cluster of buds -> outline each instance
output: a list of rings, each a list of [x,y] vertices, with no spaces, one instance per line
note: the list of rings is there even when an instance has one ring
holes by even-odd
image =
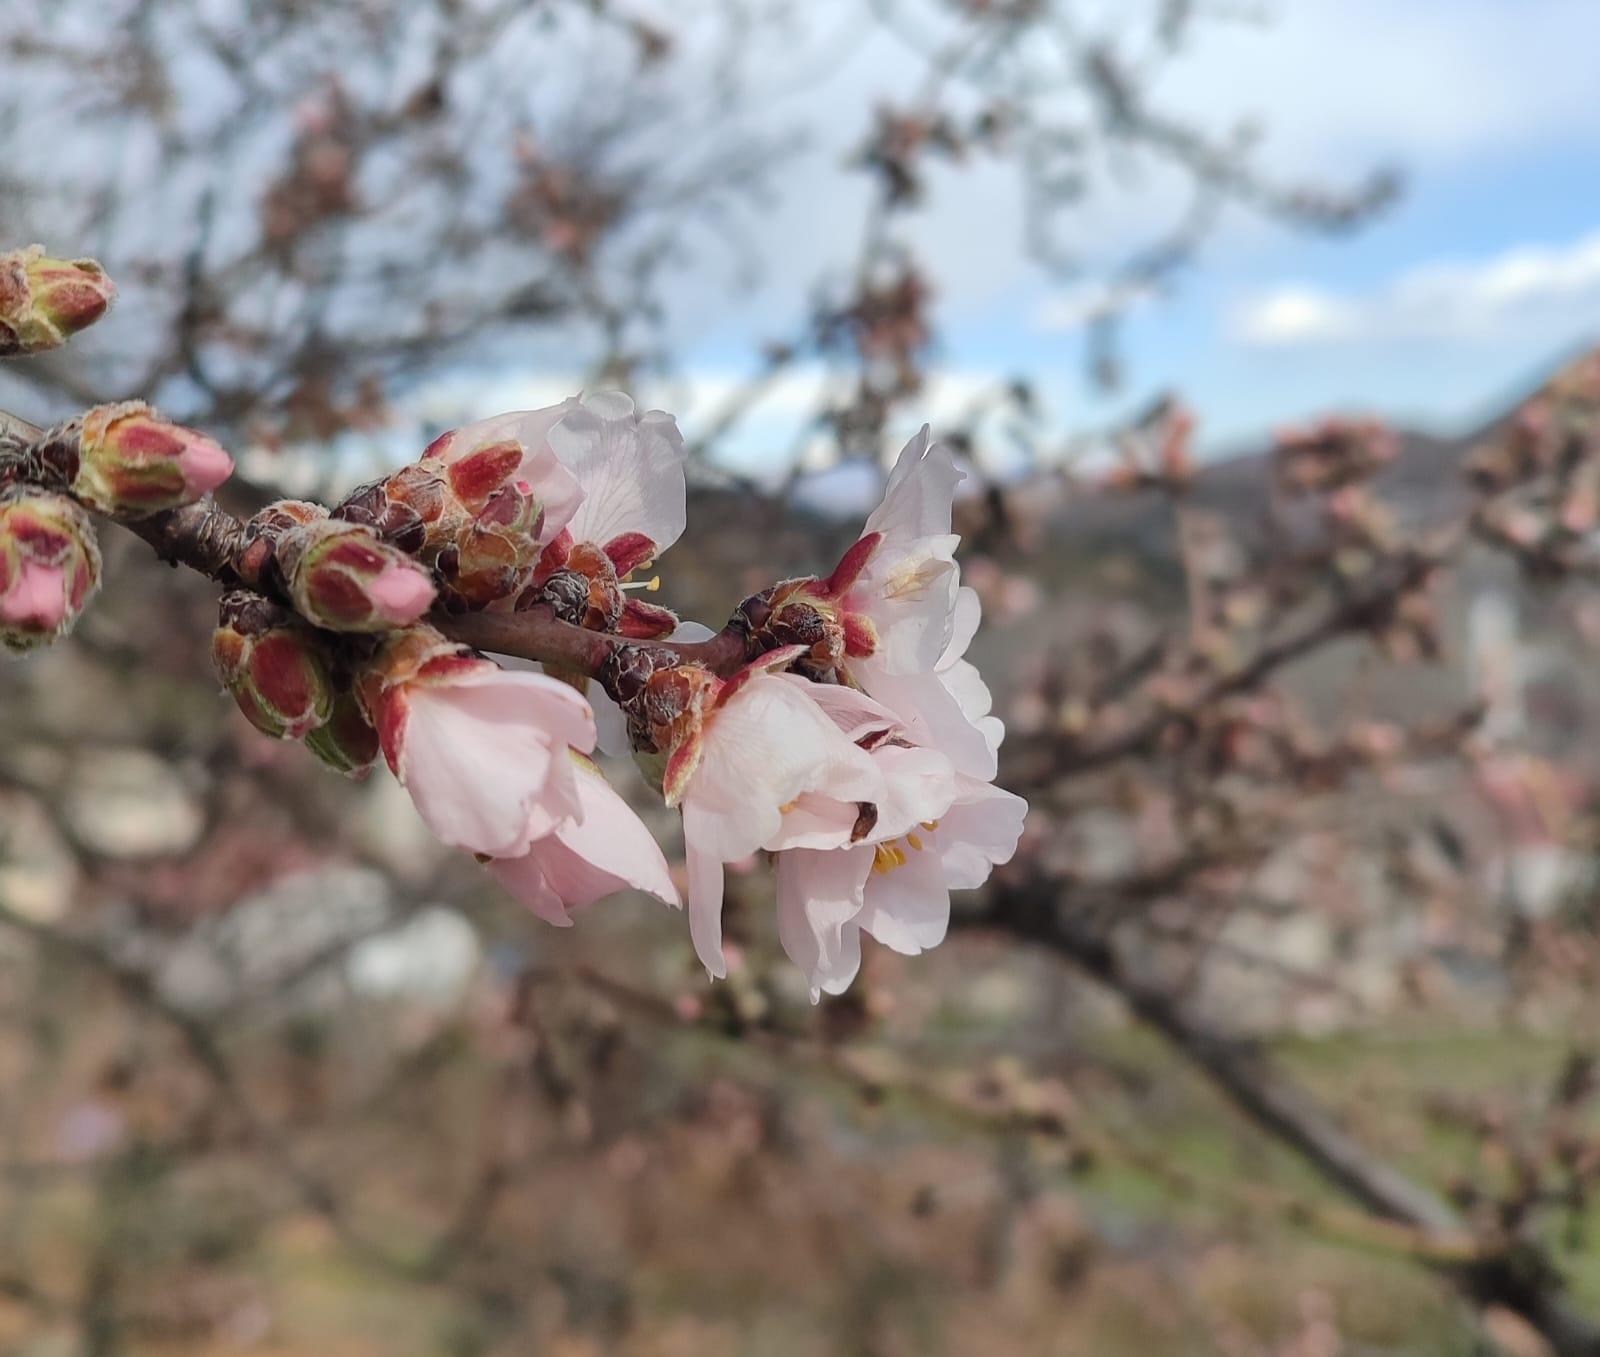
[[[163,420],[141,402],[100,406],[54,429],[42,432],[13,419],[0,436],[0,644],[13,651],[32,649],[68,633],[98,585],[101,569],[95,528],[86,510],[130,522],[195,503],[229,476],[234,468],[226,452],[205,436]],[[95,261],[54,259],[35,246],[0,254],[0,357],[26,355],[54,348],[104,315],[116,293],[111,281]]]
[[[438,573],[444,604],[455,612],[515,602],[532,583],[542,550],[570,517],[581,497],[575,479],[548,448],[549,416],[561,414],[566,406],[552,411],[506,416],[445,434],[428,447],[421,459],[387,478],[357,490],[334,510],[334,518],[368,526],[387,542],[414,554]]]
[[[305,501],[277,501],[243,524],[200,500],[233,469],[220,446],[135,402],[104,406],[43,435],[0,442],[0,641],[16,650],[54,638],[68,628],[99,579],[91,510],[138,524],[140,532],[227,584],[211,646],[216,674],[252,728],[273,739],[302,741],[329,768],[359,778],[383,759],[441,842],[470,852],[535,915],[564,927],[578,909],[627,888],[679,906],[678,886],[652,833],[607,782],[593,753],[631,753],[684,822],[691,941],[710,974],[726,974],[721,929],[723,866],[762,850],[777,856],[780,940],[817,994],[843,990],[859,966],[863,936],[912,955],[943,938],[953,890],[977,885],[1015,850],[1026,805],[992,785],[1003,730],[966,651],[980,620],[977,593],[961,586],[950,513],[960,471],[924,430],[906,448],[860,538],[829,575],[785,581],[746,600],[714,644],[711,632],[643,599],[660,579],[638,580],[685,530],[685,447],[672,417],[607,391],[453,430],[413,462],[330,509]],[[60,270],[75,270],[109,298],[98,269],[14,255],[0,313],[13,347],[42,348],[94,317]],[[532,611],[545,672],[512,671],[450,638],[471,611]],[[472,622],[477,635],[518,633],[517,618]]]
[[[222,597],[218,625],[213,635],[212,658],[217,675],[251,725],[270,738],[285,740],[301,739],[324,764],[349,777],[363,778],[379,759],[379,740],[354,692],[346,659],[331,638],[310,628],[297,614],[249,590],[232,590]]]
[[[82,508],[65,495],[34,493],[18,486],[0,494],[0,644],[16,652],[48,643],[69,630],[100,582],[101,563],[93,525]]]
[[[115,299],[116,289],[99,264],[89,259],[65,260],[47,256],[41,246],[33,246],[0,255],[0,357],[28,355],[53,349],[100,318]]]

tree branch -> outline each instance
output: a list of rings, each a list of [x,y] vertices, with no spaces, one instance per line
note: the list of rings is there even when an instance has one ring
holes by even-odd
[[[1232,1038],[1199,1021],[1164,989],[1126,971],[1109,940],[1040,887],[1000,893],[986,922],[1053,951],[1122,997],[1134,1014],[1205,1075],[1248,1118],[1307,1162],[1322,1178],[1377,1216],[1441,1234],[1462,1233],[1467,1225],[1443,1199],[1361,1145],[1310,1092],[1300,1086],[1255,1045]],[[1600,1326],[1571,1307],[1559,1269],[1537,1243],[1525,1239],[1489,1243],[1480,1254],[1464,1262],[1438,1261],[1432,1266],[1475,1306],[1501,1306],[1518,1314],[1544,1336],[1558,1357],[1600,1357]]]

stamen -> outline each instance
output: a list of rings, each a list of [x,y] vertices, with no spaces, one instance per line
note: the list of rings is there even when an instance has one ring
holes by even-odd
[[[653,576],[647,581],[625,581],[620,584],[621,590],[640,590],[650,593],[657,592],[661,586],[660,576]]]
[[[913,851],[922,851],[923,845],[921,840],[914,832],[906,835],[906,842]]]
[[[879,874],[886,874],[897,868],[905,865],[908,859],[904,850],[891,843],[885,843],[875,846],[872,872]]]
[[[921,822],[921,828],[930,833],[934,832],[938,828],[940,821],[936,819],[931,821]]]

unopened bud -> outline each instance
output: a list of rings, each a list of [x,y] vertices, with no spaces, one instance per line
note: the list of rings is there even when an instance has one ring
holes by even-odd
[[[68,261],[47,256],[40,245],[0,254],[0,357],[31,354],[57,348],[73,334],[90,326],[105,313],[115,296],[116,288],[97,262],[86,259]]]
[[[291,612],[256,594],[238,589],[222,596],[218,629],[214,632],[212,655],[216,673],[252,725],[270,737],[280,739],[304,738],[329,719],[334,703],[334,689],[317,639]]]
[[[0,643],[17,652],[51,642],[71,628],[100,581],[100,558],[93,525],[82,508],[66,496],[13,491],[0,498]]]
[[[440,552],[436,562],[452,594],[470,607],[480,607],[497,600],[516,597],[531,582],[540,552],[538,537],[544,509],[525,484],[508,484],[495,491],[457,538],[457,543]]]
[[[137,401],[96,407],[83,416],[79,438],[78,463],[70,488],[80,501],[99,512],[112,516],[139,517],[193,503],[232,475],[233,463],[227,452],[205,435],[161,419],[148,405]]]
[[[305,744],[323,764],[352,779],[365,778],[381,755],[379,735],[367,719],[354,692],[341,692],[334,700],[332,709],[325,723],[306,736]]]
[[[357,524],[324,518],[288,529],[276,542],[276,560],[290,596],[300,614],[315,625],[338,631],[377,632],[404,626],[421,618],[433,604],[436,592],[431,572],[407,554],[382,542],[370,529]]]

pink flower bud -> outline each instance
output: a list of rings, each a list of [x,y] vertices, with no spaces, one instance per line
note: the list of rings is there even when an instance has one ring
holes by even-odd
[[[64,496],[13,492],[0,500],[0,643],[17,652],[48,643],[70,629],[99,582],[100,559],[92,523],[77,504]]]
[[[221,484],[233,473],[233,461],[219,445],[199,432],[162,420],[148,405],[138,401],[95,407],[83,417],[79,443],[79,461],[71,490],[86,505],[109,516],[140,517],[192,503]]]
[[[338,631],[377,632],[404,626],[421,618],[433,604],[436,589],[430,572],[410,556],[384,543],[366,526],[324,518],[289,529],[276,542],[276,560],[297,611],[316,625]]]
[[[275,739],[304,738],[329,720],[334,704],[333,687],[317,637],[289,611],[256,594],[245,591],[233,591],[223,596],[212,652],[215,671],[247,719],[261,732]]]
[[[367,776],[382,754],[377,732],[368,721],[354,692],[342,692],[335,698],[332,709],[325,723],[306,736],[305,744],[323,764],[348,777],[359,780]]]
[[[0,255],[0,357],[41,352],[58,347],[73,334],[91,325],[105,313],[115,296],[116,289],[99,264],[89,259],[70,261],[48,257],[38,245]]]

